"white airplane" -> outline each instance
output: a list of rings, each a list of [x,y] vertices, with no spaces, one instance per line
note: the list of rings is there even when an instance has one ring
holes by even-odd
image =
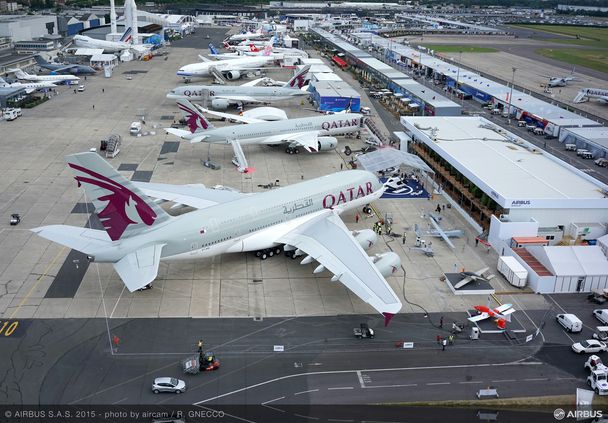
[[[462,278],[458,283],[454,285],[454,289],[459,289],[471,282],[476,281],[483,281],[488,282],[489,280],[482,276],[490,269],[488,267],[480,269],[474,272],[467,271],[459,273]]]
[[[177,75],[187,79],[194,77],[198,77],[211,76],[215,74],[220,74],[230,80],[239,79],[244,71],[259,69],[276,59],[268,54],[266,55],[251,57],[243,57],[221,60],[217,61],[213,61],[201,55],[198,56],[203,62],[185,65],[177,71]]]
[[[209,56],[218,59],[230,59],[248,56],[271,56],[277,60],[282,60],[288,57],[309,58],[308,53],[301,50],[289,48],[274,48],[270,43],[260,49],[253,45],[245,50],[237,50],[236,52],[224,53],[219,53],[213,44],[211,43],[208,45],[210,52]]]
[[[24,82],[26,83],[18,82],[10,83],[6,82],[3,78],[0,78],[0,87],[5,88],[25,88],[27,94],[28,94],[36,90],[54,88],[58,87],[53,83],[48,81],[42,82]]]
[[[313,271],[319,273],[326,269],[334,274],[332,280],[341,282],[356,295],[383,315],[386,325],[403,305],[384,277],[400,267],[400,257],[392,251],[370,258],[364,250],[373,238],[371,229],[352,233],[338,216],[341,212],[371,203],[382,195],[383,186],[371,172],[357,170],[345,171],[260,193],[244,194],[235,191],[210,189],[200,185],[177,185],[131,182],[95,153],[87,152],[67,156],[66,160],[79,186],[83,187],[105,230],[99,230],[63,225],[51,225],[31,229],[39,236],[81,252],[91,261],[111,264],[131,293],[156,279],[161,260],[189,260],[231,253],[255,251],[263,259],[282,250],[289,256],[307,255],[300,263],[307,264],[316,260],[319,264]],[[198,210],[171,217],[158,203],[161,199],[193,207]]]
[[[263,86],[255,86],[261,80],[254,80],[238,86],[232,85],[221,86],[217,85],[212,86],[204,85],[188,85],[177,87],[167,94],[167,98],[174,99],[202,100],[206,97],[211,100],[211,107],[215,109],[226,109],[232,104],[255,103],[260,103],[278,101],[302,96],[306,96],[310,94],[307,90],[308,86],[305,86],[306,75],[310,69],[310,65],[304,67],[292,78],[281,87]]]
[[[44,81],[59,83],[66,82],[75,82],[80,80],[80,78],[72,75],[31,75],[20,69],[9,69],[8,72],[13,73],[19,80],[23,80],[35,82]]]
[[[240,144],[258,144],[269,145],[288,144],[285,151],[290,154],[298,154],[300,146],[309,152],[327,151],[335,149],[338,143],[336,138],[330,135],[359,132],[362,128],[362,115],[353,113],[299,118],[269,122],[265,120],[257,119],[211,111],[194,105],[187,100],[177,100],[178,106],[186,116],[189,130],[170,128],[164,128],[167,132],[194,143],[203,142],[213,144],[231,144],[238,162],[239,171],[247,173],[251,170],[247,166],[246,160]],[[201,112],[216,116],[246,123],[246,125],[233,125],[216,128],[209,122]]]
[[[268,37],[268,34],[266,34],[262,32],[261,28],[260,28],[255,32],[246,32],[232,35],[228,39],[229,42],[232,41],[257,40]]]
[[[96,49],[102,49],[106,52],[114,53],[133,48],[132,39],[132,28],[128,27],[123,34],[119,41],[111,41],[101,40],[78,34],[73,37],[74,44],[78,47]]]
[[[546,84],[550,87],[563,87],[567,86],[567,83],[576,79],[574,76],[557,77],[545,76],[545,77],[549,78],[549,82]]]
[[[588,101],[592,98],[596,99],[600,102],[606,104],[608,103],[608,89],[586,88],[581,89],[573,101],[575,103],[580,103]]]
[[[502,329],[506,329],[506,324],[510,319],[510,315],[515,312],[512,304],[504,304],[500,306],[492,309],[488,306],[474,306],[474,308],[478,313],[478,314],[467,319],[472,322],[477,322],[491,317],[496,319],[495,322],[498,328]]]

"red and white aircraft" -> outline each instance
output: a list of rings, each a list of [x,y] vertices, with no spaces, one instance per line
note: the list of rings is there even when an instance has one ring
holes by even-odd
[[[488,306],[476,306],[473,308],[480,313],[477,315],[467,319],[472,322],[477,322],[491,317],[496,319],[495,321],[499,329],[506,329],[506,322],[510,320],[510,316],[515,310],[511,304],[504,304],[491,310]]]

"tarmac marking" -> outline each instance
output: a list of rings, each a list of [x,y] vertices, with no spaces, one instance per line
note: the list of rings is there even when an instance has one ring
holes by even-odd
[[[513,379],[505,379],[501,380],[493,380],[490,382],[494,383],[509,382],[514,382],[517,380]]]
[[[356,371],[357,375],[361,388],[365,388],[365,383],[362,376],[361,371]]]
[[[271,400],[265,401],[267,402],[262,402],[261,405],[265,405],[271,403],[285,398],[285,396],[282,396]]]
[[[110,319],[113,318],[113,315],[116,309],[123,294],[126,287],[127,286],[123,284],[123,287],[121,293],[118,298],[111,312],[109,317]]]
[[[436,382],[432,383],[427,383],[426,385],[430,386],[439,385],[448,385],[452,383],[450,382]]]
[[[396,384],[394,385],[379,385],[369,386],[365,386],[366,389],[379,388],[387,388],[406,387],[411,387],[418,386],[418,384]]]
[[[295,393],[294,394],[294,395],[298,395],[312,392],[316,392],[320,390],[318,389],[311,389],[313,390],[308,390]]]
[[[35,282],[26,295],[21,301],[9,318],[9,320],[12,320],[16,314],[34,291],[42,279],[43,277],[47,276],[48,272],[57,260],[62,253],[68,248],[63,246],[61,249],[47,266],[42,274],[37,278]]]
[[[128,399],[128,397],[126,397],[122,399],[114,402],[111,404],[114,405],[120,403]]]
[[[528,379],[523,379],[523,381],[547,381],[550,379],[548,378],[526,378]]]
[[[351,386],[349,387],[331,387],[327,389],[329,390],[351,390],[355,388]]]
[[[408,367],[375,369],[346,370],[307,372],[287,375],[271,379],[221,394],[193,403],[195,406],[212,401],[238,393],[263,386],[280,381],[304,376],[325,375],[342,374],[355,373],[358,375],[364,372],[393,372],[398,371],[421,370],[451,369],[462,368],[477,368],[515,366],[528,365],[540,365],[544,363],[540,362],[520,362],[515,361],[506,363],[489,363],[435,366]],[[149,372],[152,373],[157,372],[163,369],[159,369]],[[166,368],[174,365],[174,363],[164,367]],[[109,387],[105,390],[113,389],[115,387]],[[140,376],[133,379],[137,379],[143,376]]]
[[[295,413],[292,415],[299,417],[312,420],[319,420],[319,418],[317,417],[308,416]]]
[[[457,383],[461,384],[480,384],[485,382],[482,381],[462,381]]]
[[[260,404],[264,407],[277,411],[284,413],[285,413],[285,410],[284,410],[274,407],[264,404]]]
[[[328,421],[333,422],[354,422],[354,420],[352,419],[328,419]]]

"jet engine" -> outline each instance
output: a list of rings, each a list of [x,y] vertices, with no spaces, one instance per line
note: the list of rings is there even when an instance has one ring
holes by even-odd
[[[392,252],[385,252],[387,253],[378,254],[373,257],[374,264],[382,275],[386,277],[396,272],[401,264],[401,259],[396,253]]]
[[[212,108],[218,110],[224,110],[228,108],[230,104],[228,100],[224,99],[212,99],[211,104]]]
[[[324,151],[331,150],[335,149],[338,143],[337,139],[334,137],[322,136],[324,137],[318,137],[318,151]]]
[[[377,234],[373,230],[369,229],[364,229],[366,230],[354,231],[353,230],[352,234],[355,239],[364,250],[367,250],[373,246],[377,241]]]
[[[238,71],[234,70],[232,71],[228,71],[225,75],[226,79],[231,80],[235,80],[240,78],[241,77],[241,73]]]

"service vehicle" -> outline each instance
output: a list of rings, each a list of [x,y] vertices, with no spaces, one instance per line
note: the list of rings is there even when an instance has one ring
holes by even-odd
[[[572,344],[572,350],[578,354],[589,353],[594,353],[603,352],[608,350],[608,346],[603,342],[593,339],[586,340]]]
[[[605,370],[593,370],[587,378],[587,384],[590,388],[594,390],[597,395],[608,395],[608,372]]]
[[[361,323],[359,328],[354,328],[353,331],[354,336],[359,339],[365,338],[369,338],[370,339],[374,338],[374,331],[373,329],[368,327],[369,326],[365,323]]]
[[[575,144],[565,144],[565,150],[568,151],[576,151],[577,149],[577,145]]]
[[[184,381],[176,378],[166,377],[160,377],[155,379],[152,385],[152,389],[153,393],[157,394],[161,392],[169,392],[173,393],[180,394],[186,391],[186,385]]]
[[[608,367],[605,366],[602,361],[600,357],[596,355],[591,355],[584,364],[584,369],[588,371],[599,370],[608,370]]]
[[[556,316],[557,322],[565,328],[569,332],[574,332],[574,333],[582,331],[582,322],[576,315],[572,314],[560,314]]]
[[[604,158],[599,158],[594,161],[594,162],[597,166],[604,167],[608,167],[608,159]]]
[[[79,85],[77,89],[78,92],[84,92],[86,88],[85,87],[84,85]]]
[[[20,215],[15,213],[13,214],[11,214],[10,220],[9,222],[11,226],[15,226],[20,223]]]
[[[138,135],[140,132],[141,134],[142,127],[142,123],[138,121],[136,121],[131,123],[129,131],[131,135]]]
[[[597,326],[595,331],[592,336],[593,338],[604,342],[608,341],[608,326]]]
[[[594,317],[604,324],[608,324],[608,309],[594,309],[593,312]]]

